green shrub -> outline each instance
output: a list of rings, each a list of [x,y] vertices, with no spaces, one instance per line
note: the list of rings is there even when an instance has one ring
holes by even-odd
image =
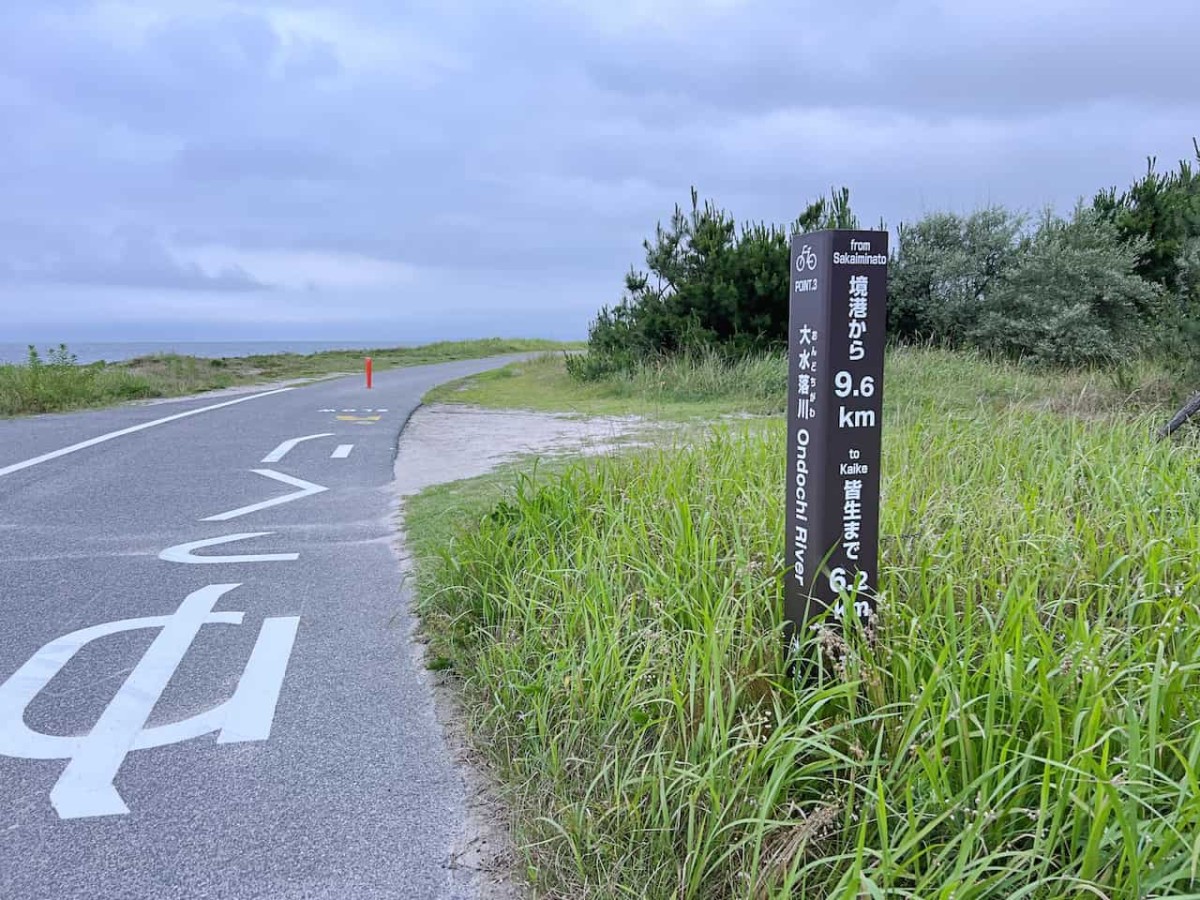
[[[903,342],[933,342],[950,346],[962,346],[969,343],[969,334],[977,324],[982,304],[994,286],[1015,268],[1026,242],[1022,238],[1024,218],[997,205],[963,216],[948,212],[930,214],[911,225],[898,226],[898,241],[889,272],[888,331],[891,340]]]
[[[657,225],[654,239],[645,241],[647,271],[632,270],[626,275],[624,297],[614,307],[603,307],[589,329],[589,355],[569,362],[571,374],[582,379],[593,379],[630,368],[643,361],[682,352],[712,351],[735,356],[777,348],[786,342],[788,304],[789,234],[823,228],[858,227],[850,208],[848,189],[811,204],[790,229],[764,224],[737,226],[731,215],[708,200],[701,206],[698,194],[693,188],[689,214],[676,207],[667,226]]]
[[[61,344],[43,356],[31,344],[26,363],[21,365],[0,365],[0,415],[6,416],[50,412],[129,399],[135,399],[159,395],[147,379],[100,362],[87,365],[78,364],[76,356]]]
[[[1151,349],[1173,360],[1183,379],[1200,379],[1200,171],[1184,160],[1174,172],[1156,173],[1152,158],[1145,176],[1120,195],[1115,188],[1097,193],[1089,210],[1077,209],[1068,222],[1049,216],[1031,233],[1024,216],[996,205],[965,215],[941,211],[900,227],[889,271],[888,334],[894,342],[930,342],[956,348],[973,347],[1026,360],[1059,365],[1110,365]],[[654,239],[645,241],[646,271],[630,270],[621,301],[600,311],[589,330],[589,354],[569,360],[569,373],[581,380],[599,380],[660,356],[710,351],[733,356],[781,348],[787,341],[789,235],[818,229],[858,227],[846,187],[810,205],[790,229],[763,224],[738,227],[729,213],[692,191],[690,213],[677,206],[667,225],[657,225]],[[1200,142],[1193,141],[1200,162]]]
[[[975,323],[969,327],[969,338],[978,348],[1040,363],[1067,366],[1113,365],[1131,360],[1144,350],[1159,308],[1160,288],[1136,275],[1137,260],[1145,242],[1122,243],[1115,226],[1093,210],[1080,205],[1069,221],[1046,213],[1033,238],[1025,243],[1016,261],[979,302]]]
[[[1026,228],[1024,217],[997,206],[964,216],[938,212],[899,229],[900,238],[890,269],[888,321],[890,339],[902,342],[931,342],[958,348],[970,348],[1040,364],[1087,366],[1124,363],[1147,349],[1159,326],[1161,289],[1136,274],[1146,240],[1124,240],[1111,218],[1080,204],[1068,220],[1046,213],[1032,232]]]
[[[1156,160],[1150,158],[1144,176],[1119,195],[1114,187],[1098,193],[1093,202],[1093,208],[1116,226],[1123,239],[1138,247],[1137,272],[1163,289],[1163,303],[1156,331],[1158,352],[1174,367],[1180,385],[1191,391],[1200,386],[1200,222],[1200,171],[1189,161],[1181,161],[1176,171],[1160,173],[1155,170]],[[1200,143],[1193,139],[1196,161],[1200,164]]]
[[[1138,263],[1138,273],[1168,291],[1175,290],[1182,273],[1183,258],[1192,242],[1200,236],[1200,172],[1184,159],[1174,172],[1156,172],[1156,159],[1149,158],[1145,175],[1119,196],[1114,187],[1096,194],[1092,207],[1116,225],[1123,239],[1142,242]],[[1196,161],[1200,164],[1200,141],[1193,139]]]

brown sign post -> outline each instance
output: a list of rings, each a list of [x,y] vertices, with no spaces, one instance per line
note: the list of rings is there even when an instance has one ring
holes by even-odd
[[[888,234],[884,231],[836,230],[793,236],[791,246],[787,500],[786,537],[788,569],[785,604],[790,649],[795,654],[804,628],[812,617],[828,610],[830,623],[842,624],[849,615],[868,623],[874,614],[878,569],[879,479],[887,286]]]

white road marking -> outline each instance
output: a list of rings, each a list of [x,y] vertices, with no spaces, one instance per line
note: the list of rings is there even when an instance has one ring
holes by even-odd
[[[282,388],[240,398],[209,406],[187,411],[106,434],[5,467],[0,469],[0,477],[103,443],[116,438],[203,413],[292,390],[294,388]]]
[[[226,715],[217,740],[217,744],[268,740],[276,708],[300,621],[299,617],[272,617],[264,620],[256,643],[233,697],[225,704]]]
[[[264,463],[274,463],[281,460],[296,446],[300,443],[329,436],[333,436],[333,433],[322,433],[289,439],[283,442],[260,461]]]
[[[257,503],[205,518],[200,521],[225,521],[252,513],[261,510],[297,500],[326,491],[329,488],[268,469],[253,469],[254,473],[279,481],[297,488],[296,492]]]
[[[345,459],[349,457],[355,445],[351,444],[341,444],[343,445],[338,445],[331,455],[331,458],[336,459]]]
[[[273,534],[271,531],[257,533],[242,533],[186,543],[167,548],[159,554],[159,559],[170,562],[190,564],[210,564],[282,561],[296,561],[299,557],[299,553],[213,556],[194,556],[193,551],[204,548]]]
[[[0,755],[32,759],[66,759],[70,761],[50,793],[50,801],[62,819],[126,814],[130,811],[112,783],[130,750],[158,747],[218,731],[218,744],[268,739],[299,622],[299,617],[266,618],[232,697],[218,706],[173,724],[147,728],[145,723],[204,624],[242,624],[244,613],[233,611],[212,612],[217,601],[238,584],[213,584],[189,594],[174,614],[117,621],[79,630],[46,644],[0,687]],[[88,733],[80,736],[49,735],[31,730],[24,722],[25,709],[84,646],[104,636],[148,628],[159,628],[158,634]]]

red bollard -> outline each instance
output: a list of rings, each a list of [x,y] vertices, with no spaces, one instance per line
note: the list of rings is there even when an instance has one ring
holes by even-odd
[[[372,368],[373,367],[372,358],[368,357],[365,360],[366,385],[367,389],[372,389],[372,377],[373,373]]]

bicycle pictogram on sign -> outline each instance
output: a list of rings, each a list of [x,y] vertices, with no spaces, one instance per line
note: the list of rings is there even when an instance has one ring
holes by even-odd
[[[796,256],[796,269],[801,272],[814,270],[817,265],[817,257],[811,245],[805,244]]]

